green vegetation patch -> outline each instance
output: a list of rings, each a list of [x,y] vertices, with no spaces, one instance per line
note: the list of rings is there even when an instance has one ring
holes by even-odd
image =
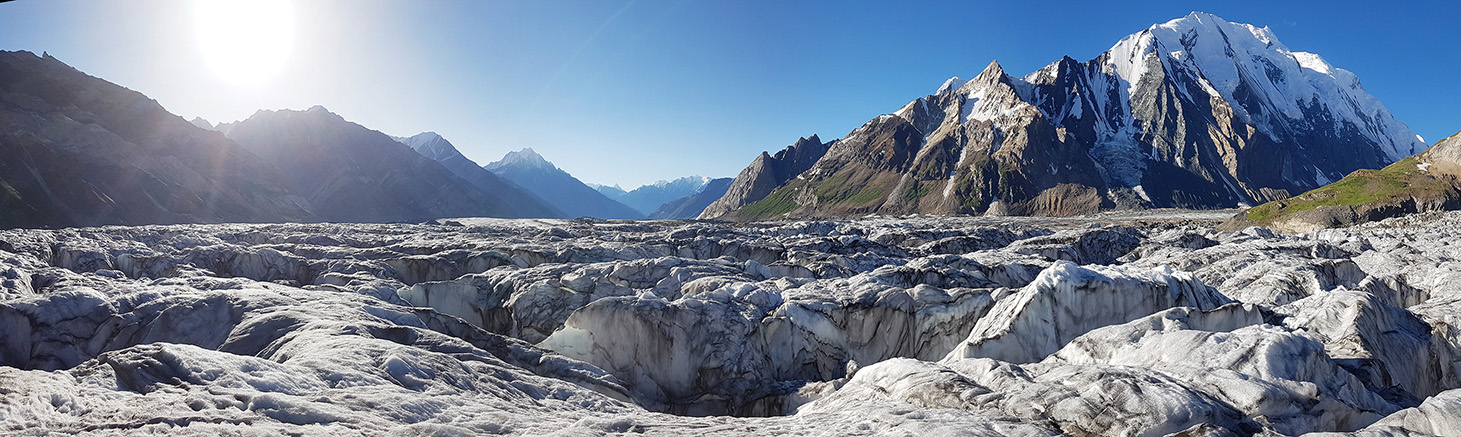
[[[1356,206],[1393,198],[1414,197],[1443,193],[1450,188],[1449,184],[1417,168],[1418,161],[1413,157],[1408,157],[1379,170],[1358,170],[1336,182],[1287,199],[1269,202],[1247,210],[1246,216],[1249,221],[1267,223],[1285,215],[1306,211],[1325,206]]]
[[[954,183],[954,196],[962,206],[970,208],[977,208],[983,203],[981,184],[982,186],[982,174],[978,171],[980,167],[972,167],[967,171],[959,174]]]
[[[914,182],[904,193],[904,197],[906,200],[913,201],[920,199],[926,196],[931,192],[933,183],[931,182]]]
[[[883,198],[888,189],[889,181],[867,181],[861,184],[850,183],[855,172],[845,171],[833,175],[823,180],[814,183],[812,193],[818,197],[818,205],[864,205]]]
[[[851,176],[851,172],[839,172],[823,180],[815,182],[813,189],[813,194],[820,200],[826,201],[830,200],[833,201],[847,198],[846,192],[850,188],[848,182]]]
[[[848,201],[853,204],[860,205],[871,203],[882,198],[884,194],[886,183],[882,183],[865,187],[849,198]]]
[[[795,190],[789,186],[783,186],[778,188],[764,198],[742,208],[739,212],[748,218],[756,218],[754,219],[777,217],[795,210],[799,206],[793,199]]]

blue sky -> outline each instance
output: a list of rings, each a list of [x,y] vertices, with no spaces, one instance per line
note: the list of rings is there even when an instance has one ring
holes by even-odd
[[[1022,75],[1067,55],[1082,61],[1092,59],[1126,35],[1199,9],[1233,21],[1270,27],[1291,50],[1317,52],[1334,66],[1350,70],[1401,120],[1432,143],[1461,129],[1461,85],[1461,34],[1450,21],[1461,14],[1456,2],[1189,2],[1169,2],[607,1],[452,1],[312,0],[293,3],[294,35],[278,74],[258,83],[235,85],[206,64],[192,1],[22,0],[0,5],[0,49],[46,51],[85,72],[143,92],[186,119],[199,115],[215,122],[244,119],[258,109],[326,107],[359,124],[397,136],[436,130],[482,165],[521,147],[530,147],[586,182],[632,186],[686,175],[733,176],[763,150],[775,151],[809,134],[836,139],[874,117],[931,92],[950,76],[972,77],[995,59],[1012,75]]]

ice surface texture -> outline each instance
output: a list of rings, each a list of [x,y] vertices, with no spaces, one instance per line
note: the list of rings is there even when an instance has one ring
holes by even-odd
[[[1461,362],[1461,294],[1455,291],[1461,249],[1449,237],[1461,224],[1461,213],[1409,217],[1350,229],[1284,236],[1261,228],[1222,233],[1182,216],[1151,220],[1138,227],[1125,219],[874,218],[733,225],[708,223],[463,219],[434,224],[191,225],[0,231],[0,433],[416,435],[648,433],[859,435],[903,434],[1018,435],[1232,435],[1355,432],[1374,435],[1456,434]]]

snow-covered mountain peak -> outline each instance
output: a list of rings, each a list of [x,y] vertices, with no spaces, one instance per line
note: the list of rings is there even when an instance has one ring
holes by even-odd
[[[1253,25],[1241,23],[1231,23],[1215,15],[1203,12],[1193,12],[1189,15],[1152,26],[1149,30],[1155,31],[1160,29],[1174,31],[1179,34],[1204,34],[1227,33],[1239,33],[1246,32],[1263,44],[1277,43],[1277,39],[1268,27],[1258,27]]]
[[[954,76],[944,82],[934,94],[939,95],[943,94],[952,90],[956,90],[964,86],[968,81],[956,76]]]
[[[793,179],[783,179],[780,187],[813,194],[828,191],[849,179],[869,180],[869,171],[923,196],[883,197],[876,211],[901,214],[911,211],[978,213],[1024,201],[1020,214],[1073,214],[1069,203],[1042,203],[1046,197],[1083,198],[1083,209],[1096,210],[1111,204],[1135,207],[1227,207],[1282,198],[1323,186],[1359,168],[1378,168],[1424,149],[1425,144],[1362,88],[1354,74],[1330,65],[1316,54],[1289,50],[1270,28],[1230,22],[1211,14],[1197,12],[1129,34],[1096,58],[1084,62],[1064,57],[1022,77],[1011,76],[995,61],[971,78],[949,77],[933,95],[916,98],[891,114],[881,115],[851,132]],[[799,202],[794,214],[839,214],[868,211],[868,205],[823,204],[818,201]],[[993,178],[1005,168],[1018,168],[1023,179]],[[748,170],[762,169],[771,156],[763,154]],[[708,208],[711,217],[728,212]],[[1079,185],[1087,195],[1068,190]]]
[[[713,178],[696,175],[692,175],[671,180],[658,180],[648,185],[662,189],[675,189],[681,191],[698,192],[706,186]]]
[[[1202,91],[1225,100],[1237,118],[1276,140],[1308,130],[1310,120],[1317,116],[1331,118],[1344,130],[1346,125],[1377,144],[1391,161],[1422,151],[1426,144],[1412,140],[1415,134],[1406,126],[1393,118],[1378,100],[1366,92],[1352,73],[1329,64],[1316,54],[1292,51],[1279,40],[1270,28],[1226,21],[1212,14],[1195,12],[1122,38],[1102,58],[1103,70],[1117,76],[1125,85],[1127,99],[1151,73],[1190,78]]]

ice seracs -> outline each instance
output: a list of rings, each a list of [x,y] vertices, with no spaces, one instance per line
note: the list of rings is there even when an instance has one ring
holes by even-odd
[[[1167,308],[1182,307],[1213,309],[1231,301],[1190,276],[1165,270],[1147,271],[1107,268],[1093,269],[1083,268],[1067,261],[1057,261],[1021,290],[999,299],[988,316],[980,319],[970,332],[968,339],[949,354],[945,361],[981,357],[1016,363],[1037,362],[1078,336],[1099,327],[1126,322]]]
[[[736,224],[705,222],[458,218],[434,224],[227,224],[0,231],[0,384],[0,432],[85,432],[102,429],[130,434],[213,434],[249,431],[311,435],[414,433],[574,433],[881,435],[904,432],[991,435],[1301,434],[1315,432],[1451,433],[1461,340],[1453,233],[1461,227],[1461,213],[1434,214],[1347,229],[1288,236],[1260,228],[1222,232],[1209,226],[1228,214],[1220,212],[1068,219],[916,216]]]

